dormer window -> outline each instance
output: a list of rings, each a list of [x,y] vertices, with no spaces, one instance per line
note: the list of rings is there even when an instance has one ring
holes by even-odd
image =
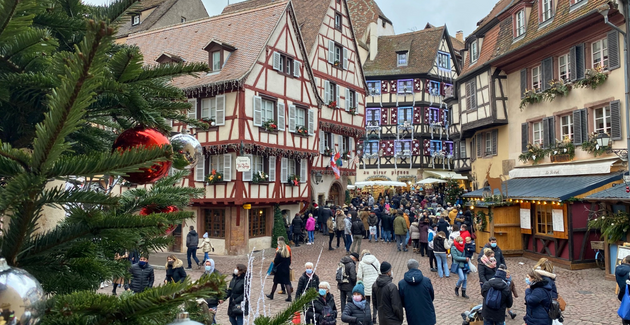
[[[182,16],[181,15],[180,21],[181,23],[185,23],[186,21],[186,17]]]
[[[407,66],[408,64],[408,53],[407,51],[397,52],[397,65],[398,67],[403,66]]]
[[[226,63],[232,52],[233,52],[237,49],[231,45],[216,40],[212,40],[202,49],[207,51],[209,55],[209,65],[212,69],[212,72],[219,72]]]
[[[140,23],[140,16],[139,14],[137,15],[133,15],[132,18],[132,26],[139,25]]]
[[[340,32],[342,29],[342,17],[341,13],[337,12],[335,12],[335,29],[339,30]]]
[[[178,63],[184,62],[183,58],[177,55],[166,52],[163,52],[156,60],[159,64]]]
[[[222,66],[221,57],[221,51],[215,51],[211,53],[212,57],[212,71],[220,71]]]
[[[470,60],[471,64],[476,62],[477,61],[479,57],[479,54],[478,41],[476,40],[471,43],[470,58]]]
[[[540,9],[539,22],[542,23],[546,22],[549,20],[553,18],[553,0],[541,0],[539,3],[539,11]]]
[[[515,15],[514,19],[515,23],[514,28],[515,28],[514,33],[514,38],[517,38],[522,36],[525,32],[525,10],[523,9],[518,11]]]

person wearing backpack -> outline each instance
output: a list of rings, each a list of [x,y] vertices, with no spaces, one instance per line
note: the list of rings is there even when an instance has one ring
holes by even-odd
[[[318,287],[319,295],[310,305],[306,313],[306,323],[311,324],[326,325],[336,325],[337,309],[335,303],[334,296],[330,292],[331,285],[327,282],[320,282]]]
[[[481,293],[484,298],[483,303],[482,314],[484,321],[484,325],[503,325],[506,317],[505,315],[506,309],[512,307],[513,303],[512,294],[510,290],[510,287],[506,281],[506,271],[500,267],[496,272],[494,277],[484,283],[481,290]]]
[[[542,278],[538,273],[533,270],[530,270],[526,278],[527,289],[526,289],[525,293],[526,315],[524,316],[524,320],[527,325],[552,325],[553,319],[548,315],[552,306],[552,287],[550,283]]]
[[[336,272],[336,279],[340,293],[341,310],[345,310],[346,301],[347,302],[351,295],[352,290],[356,284],[357,280],[356,267],[356,263],[360,256],[356,253],[352,253],[350,256],[346,256],[342,257],[338,265]]]
[[[434,254],[437,260],[438,274],[440,278],[446,277],[449,278],[450,276],[447,259],[447,251],[451,248],[445,233],[443,231],[439,231],[433,240],[433,244]]]

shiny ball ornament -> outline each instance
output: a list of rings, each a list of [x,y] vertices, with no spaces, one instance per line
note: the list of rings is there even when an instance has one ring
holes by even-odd
[[[199,141],[191,135],[187,134],[179,134],[171,137],[171,144],[173,145],[174,151],[173,167],[180,170],[187,169],[193,169],[201,159],[202,155],[202,147]]]
[[[44,301],[45,295],[44,291],[37,279],[27,272],[21,269],[10,267],[4,258],[0,258],[0,324],[25,324],[32,325],[37,324],[42,313],[40,303]]]
[[[145,216],[154,213],[168,213],[181,211],[175,206],[170,206],[161,209],[154,205],[150,205],[141,209],[139,213],[141,216]],[[164,234],[169,235],[176,229],[177,225],[172,225],[171,223]]]
[[[136,127],[125,131],[117,137],[113,146],[113,150],[123,150],[136,147],[151,148],[155,146],[162,146],[170,144],[168,138],[158,131],[154,129],[141,126]],[[139,172],[129,173],[124,179],[132,183],[141,184],[151,183],[161,178],[167,174],[172,164],[172,161],[163,161],[155,164],[149,168],[142,168]]]

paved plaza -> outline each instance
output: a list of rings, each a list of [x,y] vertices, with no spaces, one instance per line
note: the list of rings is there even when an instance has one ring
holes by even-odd
[[[616,313],[619,303],[614,292],[616,283],[604,279],[604,271],[597,269],[574,271],[556,268],[558,277],[556,282],[560,295],[567,301],[567,309],[564,313],[565,317],[564,325],[589,324],[622,324]],[[467,293],[471,299],[456,297],[454,293],[454,286],[457,280],[457,275],[440,279],[437,274],[429,271],[428,258],[409,252],[397,252],[396,245],[381,242],[373,243],[363,240],[362,249],[369,249],[381,261],[391,262],[395,284],[401,279],[407,270],[406,263],[409,258],[416,258],[420,263],[423,274],[431,279],[435,292],[435,306],[437,317],[437,324],[461,324],[461,313],[474,305],[482,303],[477,273],[470,273]],[[333,251],[328,250],[328,238],[318,234],[314,245],[302,245],[298,247],[292,247],[293,257],[293,266],[296,276],[293,287],[296,288],[299,275],[303,272],[303,264],[308,261],[316,263],[322,246],[324,249],[316,271],[321,280],[330,282],[339,308],[339,296],[336,288],[335,273],[338,261],[346,254],[343,247]],[[508,320],[507,324],[523,324],[525,279],[526,270],[533,268],[535,261],[524,258],[507,258],[508,267],[516,284],[519,295],[515,300],[513,309],[518,315],[515,320]],[[247,260],[246,256],[212,256],[216,263],[218,270],[225,274],[230,273],[238,263],[246,264]],[[256,252],[252,296],[252,307],[256,308],[256,303],[260,295],[260,280],[258,275],[261,270],[261,260],[262,252]],[[275,313],[288,305],[284,300],[286,296],[277,294],[273,301],[265,300],[265,307]],[[229,324],[226,303],[218,307],[217,324]],[[150,264],[163,266],[168,253],[155,253],[150,258]],[[273,258],[273,250],[265,250],[264,274]],[[165,274],[164,269],[155,269],[156,285],[163,282]],[[198,279],[202,272],[195,267],[193,271],[186,270],[193,279]],[[273,281],[271,276],[265,280],[265,294],[270,292]],[[184,261],[186,266],[185,254],[176,254]],[[109,293],[112,289],[108,287],[99,291]],[[228,283],[232,276],[227,276]],[[204,257],[201,252],[198,257]]]

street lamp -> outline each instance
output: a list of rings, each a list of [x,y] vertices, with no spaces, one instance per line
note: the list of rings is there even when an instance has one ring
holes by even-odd
[[[601,131],[600,132],[596,138],[597,146],[598,144],[599,148],[608,148],[610,143],[611,138],[610,137],[608,134]]]
[[[323,177],[322,173],[318,171],[317,173],[316,171],[315,178],[315,183],[318,184],[322,183],[323,181]]]

